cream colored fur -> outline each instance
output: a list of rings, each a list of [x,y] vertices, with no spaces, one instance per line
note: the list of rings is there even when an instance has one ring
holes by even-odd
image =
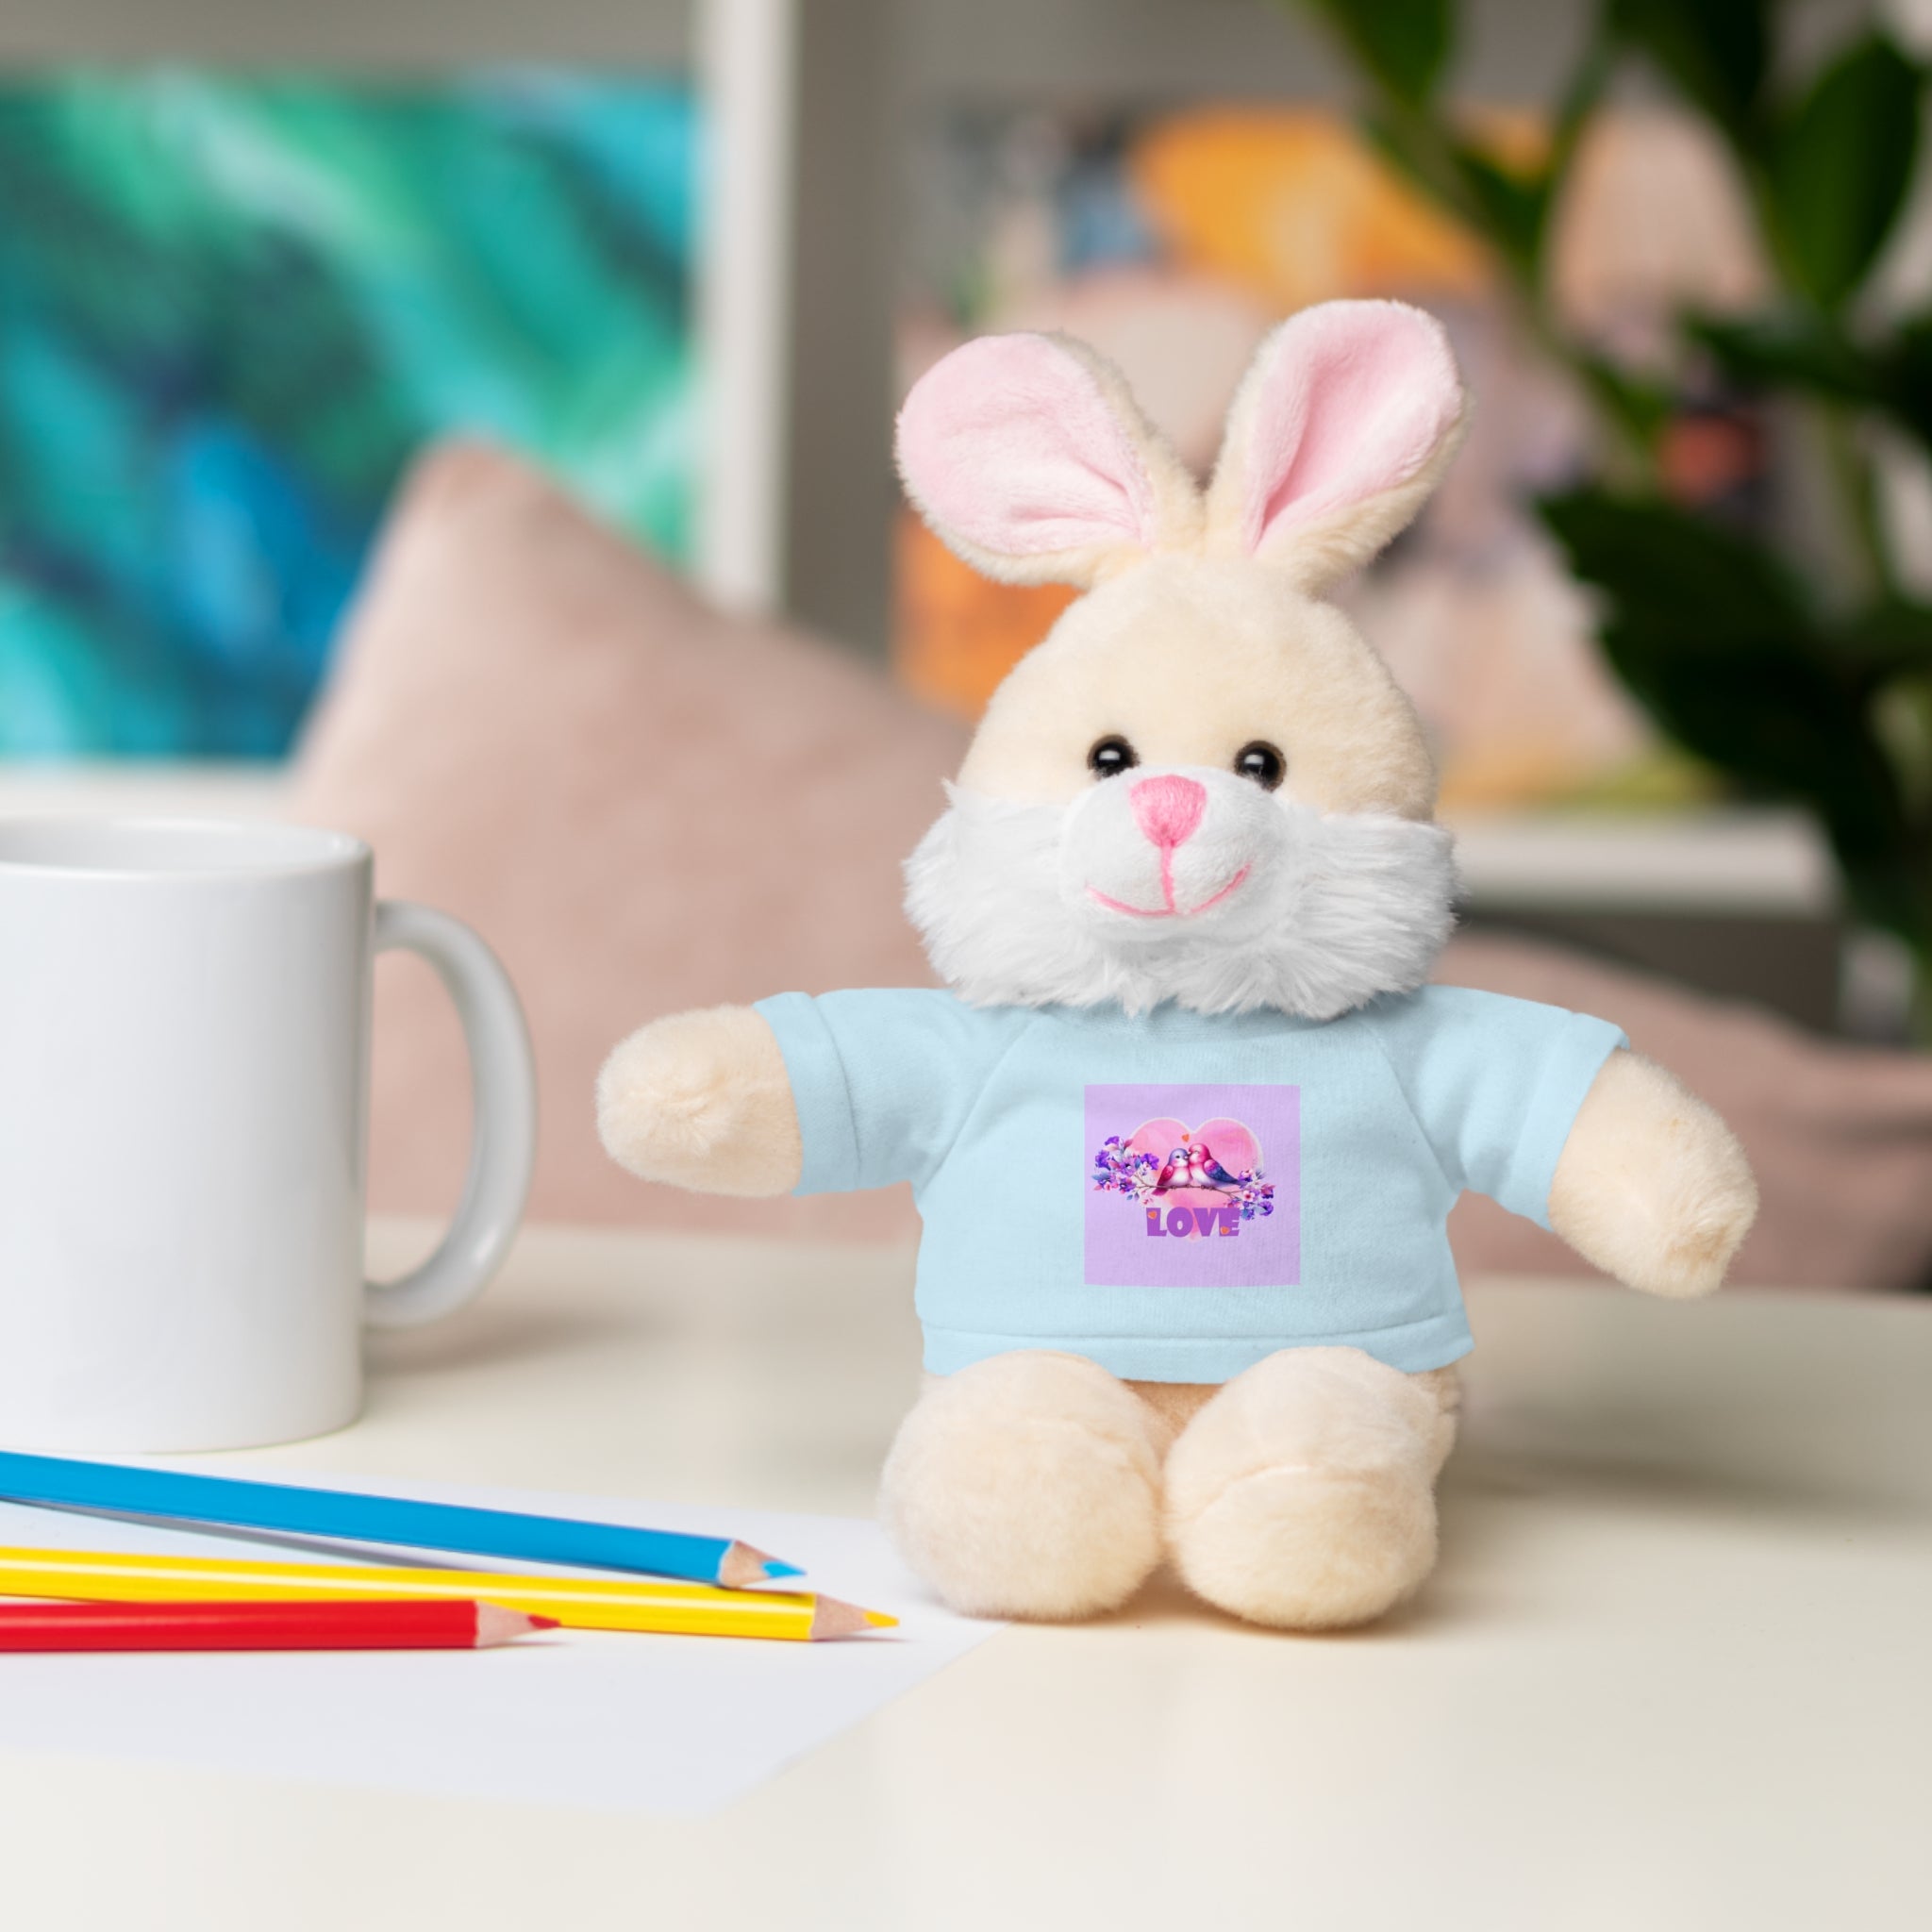
[[[1310,595],[1321,595],[1370,560],[1408,525],[1443,478],[1466,434],[1471,411],[1465,396],[1461,414],[1409,481],[1374,498],[1295,531],[1292,541],[1267,558],[1288,582]],[[1210,557],[1245,557],[1242,536],[1256,418],[1275,344],[1291,325],[1285,325],[1258,349],[1231,407],[1216,470],[1206,499],[1201,548]]]
[[[1158,1564],[1162,1554],[1160,1464],[1169,1433],[1159,1418],[1123,1383],[1090,1360],[1070,1354],[1028,1351],[994,1357],[945,1377],[929,1377],[924,1394],[902,1426],[887,1459],[881,1485],[881,1516],[907,1560],[947,1603],[968,1614],[1058,1621],[1089,1617],[1125,1603]]]
[[[780,1048],[764,1018],[749,1007],[722,1007],[668,1016],[644,1026],[614,1048],[600,1073],[597,1097],[599,1136],[613,1159],[643,1179],[715,1193],[754,1197],[784,1194],[796,1186],[803,1167],[800,1129]]]
[[[1662,1068],[1626,1050],[1606,1061],[1572,1126],[1552,1184],[1548,1207],[1551,1228],[1586,1258],[1632,1288],[1667,1297],[1691,1297],[1714,1291],[1757,1216],[1757,1188],[1740,1145],[1721,1118]]]
[[[1242,494],[1258,374],[1237,404],[1219,472],[1206,506],[1104,363],[1077,351],[1155,480],[1158,528],[1152,547],[1012,559],[962,552],[996,575],[1094,584],[995,693],[959,775],[980,822],[942,818],[912,869],[912,903],[936,963],[965,997],[1178,999],[1216,1011],[1271,995],[1311,1011],[1419,979],[1447,922],[1447,868],[1408,863],[1433,838],[1434,770],[1411,707],[1345,616],[1308,595],[1371,555],[1412,515],[1452,455],[1464,419],[1444,402],[1440,441],[1407,481],[1241,556]],[[957,1608],[1045,1620],[1088,1616],[1125,1602],[1165,1553],[1201,1597],[1252,1622],[1291,1629],[1334,1628],[1379,1616],[1420,1586],[1436,1556],[1434,1479],[1455,1434],[1455,1373],[1405,1375],[1351,1348],[1307,1348],[1272,1356],[1219,1390],[1124,1384],[1078,1356],[1009,1353],[929,1383],[888,1457],[881,1507],[908,1561]],[[1576,1119],[1549,1195],[1551,1224],[1584,1256],[1635,1288],[1688,1296],[1714,1289],[1755,1215],[1756,1188],[1724,1123],[1658,1068],[1623,1052],[1607,1061]],[[599,1127],[614,1158],[645,1178],[731,1194],[782,1193],[801,1173],[799,1128],[774,1037],[750,1008],[720,1008],[655,1022],[614,1051],[599,1083]],[[1257,880],[1271,866],[1329,881],[1335,898],[1232,896],[1182,937],[1118,928],[1118,957],[1070,982],[1068,930],[1055,908],[1089,895],[1060,862],[1115,863],[1122,842],[1078,815],[1116,804],[1087,766],[1090,746],[1114,734],[1129,739],[1144,770],[1197,773],[1208,796],[1190,897],[1205,909],[1213,870],[1253,844]],[[1237,798],[1224,781],[1241,748],[1258,739],[1278,746],[1289,769],[1279,791]],[[977,871],[960,844],[1006,819],[1023,835]],[[1315,950],[1308,972],[1281,973],[1287,937]],[[1208,970],[1216,936],[1251,956]],[[1117,944],[1090,921],[1080,944]],[[1421,843],[1385,839],[1388,825],[1421,835]]]
[[[1371,1621],[1412,1594],[1435,1564],[1437,1542],[1433,1482],[1454,1439],[1445,1372],[1408,1376],[1353,1348],[1307,1348],[1273,1355],[1224,1386],[1189,1424],[1170,1455],[1166,1475],[1166,1526],[1174,1563],[1190,1589],[1217,1606],[1256,1623],[1304,1630],[1338,1628]]]
[[[944,1377],[931,1376],[891,1449],[882,1480],[881,1513],[908,1561],[944,1600],[967,1613],[1058,1622],[1094,1615],[1124,1604],[1165,1555],[1202,1598],[1252,1622],[1306,1631],[1347,1626],[1380,1615],[1421,1585],[1436,1557],[1433,1481],[1453,1442],[1459,1391],[1454,1368],[1407,1376],[1352,1348],[1310,1348],[1273,1355],[1224,1387],[1122,1383],[1084,1357],[1054,1352],[1013,1352]]]
[[[1445,475],[1465,433],[1466,418],[1449,441],[1441,445],[1416,476],[1362,510],[1344,511],[1299,533],[1282,566],[1286,581],[1314,596],[1337,586],[1378,553],[1410,523]],[[1209,520],[1203,548],[1211,556],[1220,554],[1226,536],[1215,522],[1215,499],[1209,498]]]
[[[1020,803],[1066,803],[1091,786],[1087,751],[1105,733],[1124,734],[1148,766],[1227,765],[1237,751],[1257,738],[1278,744],[1289,761],[1283,795],[1329,812],[1380,811],[1418,819],[1433,814],[1437,774],[1415,711],[1382,662],[1340,608],[1310,600],[1275,574],[1225,560],[1178,557],[1153,559],[1070,606],[1039,646],[1019,661],[992,697],[958,774],[962,789]]]
[[[1448,838],[1432,824],[1435,772],[1413,708],[1345,617],[1253,564],[1191,557],[1157,557],[1079,600],[995,692],[942,815],[908,862],[908,909],[941,976],[974,1004],[1117,1004],[1141,1011],[1169,998],[1207,1013],[1271,1007],[1318,1020],[1423,984],[1451,927],[1456,885]],[[1108,734],[1128,740],[1144,773],[1177,772],[1208,785],[1208,813],[1180,862],[1200,865],[1222,847],[1247,878],[1240,892],[1204,918],[1148,924],[1099,908],[1089,889],[1132,905],[1147,894],[1086,865],[1103,819],[1127,847],[1148,849],[1128,810],[1126,787],[1095,787],[1087,751]],[[1238,753],[1261,739],[1286,758],[1287,781],[1270,794],[1231,774]]]

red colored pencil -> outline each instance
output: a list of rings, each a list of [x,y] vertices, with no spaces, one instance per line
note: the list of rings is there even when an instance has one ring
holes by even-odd
[[[556,1620],[467,1600],[367,1601],[334,1603],[244,1602],[46,1603],[0,1605],[0,1652],[202,1651],[396,1649],[467,1649],[497,1646],[535,1630],[558,1627]]]

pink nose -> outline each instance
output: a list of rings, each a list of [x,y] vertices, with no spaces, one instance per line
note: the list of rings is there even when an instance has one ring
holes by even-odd
[[[1139,826],[1152,842],[1167,850],[1183,843],[1197,828],[1203,815],[1207,793],[1199,781],[1170,774],[1136,781],[1129,797]]]

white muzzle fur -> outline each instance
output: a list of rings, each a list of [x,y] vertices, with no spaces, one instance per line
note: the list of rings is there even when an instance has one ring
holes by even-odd
[[[1449,835],[1438,825],[1378,814],[1325,814],[1214,768],[1137,769],[1095,784],[1068,805],[1015,805],[949,787],[949,806],[908,862],[908,908],[938,973],[973,1005],[1118,1004],[1138,1012],[1168,1000],[1208,1013],[1274,1008],[1324,1021],[1386,992],[1408,991],[1424,983],[1453,924],[1456,880]]]

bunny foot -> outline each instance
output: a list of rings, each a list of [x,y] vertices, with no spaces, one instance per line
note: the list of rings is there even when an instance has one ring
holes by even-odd
[[[1079,1619],[1118,1607],[1136,1591],[1161,1557],[1159,1484],[1166,1428],[1125,1385],[1084,1357],[1020,1351],[993,1357],[932,1382],[902,1426],[887,1461],[881,1490],[881,1515],[908,1562],[949,1606],[966,1614],[1049,1621]]]
[[[1291,1349],[1267,1358],[1230,1382],[1204,1406],[1174,1444],[1166,1466],[1168,1540],[1175,1565],[1188,1587],[1212,1604],[1254,1623],[1302,1631],[1339,1628],[1371,1622],[1414,1592],[1433,1568],[1438,1542],[1433,1481],[1454,1438],[1454,1372],[1408,1376],[1353,1348]]]

